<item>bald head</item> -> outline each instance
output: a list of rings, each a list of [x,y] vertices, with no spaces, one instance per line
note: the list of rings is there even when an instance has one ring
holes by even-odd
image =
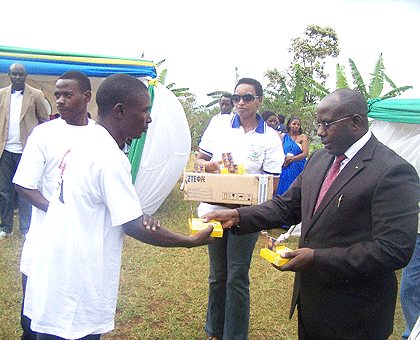
[[[24,65],[20,63],[15,63],[10,66],[8,74],[14,90],[19,91],[23,90],[25,85],[27,74],[26,69]]]
[[[339,116],[341,113],[341,117],[337,116],[337,118],[342,118],[345,116],[352,116],[358,114],[361,118],[367,122],[367,104],[366,100],[361,93],[347,88],[343,88],[335,91],[325,97],[321,102],[319,106],[328,105],[332,108],[334,105],[334,110]]]
[[[321,138],[321,142],[328,151],[337,156],[343,154],[349,147],[363,136],[368,131],[367,108],[367,103],[365,99],[359,92],[348,89],[339,89],[326,96],[317,107],[317,120],[320,124],[317,135]]]

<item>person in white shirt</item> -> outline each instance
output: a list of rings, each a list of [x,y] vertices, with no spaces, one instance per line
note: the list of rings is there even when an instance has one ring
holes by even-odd
[[[29,137],[13,180],[16,185],[16,190],[32,204],[32,215],[29,232],[26,237],[22,252],[20,268],[22,275],[22,285],[24,294],[33,248],[36,244],[39,230],[43,222],[54,187],[54,179],[63,154],[69,149],[73,142],[79,138],[88,129],[96,123],[88,118],[87,105],[91,98],[91,86],[89,78],[80,71],[68,71],[61,75],[56,83],[55,95],[59,118],[50,121],[36,127]],[[30,320],[22,314],[21,323],[23,330],[21,340],[36,340],[36,333],[30,329]]]
[[[45,98],[43,92],[26,84],[27,73],[24,65],[20,63],[15,63],[10,66],[9,73],[9,77],[12,85],[0,90],[0,221],[0,240],[11,236],[13,231],[13,223],[15,188],[12,179],[15,173],[28,137],[35,126],[41,123],[49,120],[49,109]],[[28,231],[31,215],[31,205],[19,195],[19,226],[21,234],[25,235]]]
[[[126,74],[115,74],[107,78],[99,87],[96,97],[98,108],[97,124],[80,135],[62,156],[59,165],[53,193],[31,257],[23,313],[32,320],[31,329],[38,333],[37,340],[58,339],[99,339],[100,335],[113,330],[118,289],[123,239],[125,233],[143,242],[162,247],[195,247],[213,242],[211,235],[212,227],[188,237],[174,233],[162,227],[156,219],[143,213],[131,179],[129,162],[122,150],[127,138],[138,139],[151,123],[150,113],[151,101],[147,87],[139,80]]]

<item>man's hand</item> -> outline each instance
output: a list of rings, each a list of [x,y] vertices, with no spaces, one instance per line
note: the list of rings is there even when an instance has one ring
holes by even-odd
[[[239,212],[235,209],[231,209],[229,210],[219,210],[213,211],[205,215],[202,219],[204,223],[214,220],[220,221],[224,229],[229,228],[238,224],[240,220],[239,216]]]
[[[297,272],[304,271],[312,265],[314,261],[314,250],[309,248],[301,248],[290,252],[286,252],[281,255],[284,258],[290,258],[291,260],[287,263],[281,266],[272,265],[277,269],[281,271],[290,271]]]
[[[213,230],[213,226],[211,225],[210,224],[208,228],[199,231],[195,234],[190,236],[189,237],[193,239],[193,243],[195,243],[190,247],[194,247],[208,244],[213,242],[214,238],[210,236],[210,235]]]
[[[143,226],[144,226],[146,230],[156,231],[161,225],[159,220],[152,216],[151,215],[143,214],[142,219]]]

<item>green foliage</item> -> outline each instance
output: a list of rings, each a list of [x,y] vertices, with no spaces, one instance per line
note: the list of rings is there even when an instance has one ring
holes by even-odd
[[[220,99],[221,96],[226,93],[230,93],[227,91],[215,91],[211,92],[206,95],[212,98],[212,101],[209,103],[204,106],[208,108],[209,108],[219,103]]]
[[[321,83],[325,83],[327,76],[324,71],[325,63],[325,59],[328,57],[337,57],[340,52],[337,33],[330,27],[323,27],[316,25],[310,25],[306,28],[303,39],[299,37],[292,39],[292,44],[289,50],[294,55],[291,67],[292,69],[296,65],[300,65],[302,68],[302,75],[304,79],[306,77],[319,79]]]
[[[196,95],[178,97],[184,109],[189,126],[191,135],[191,142],[193,150],[198,150],[198,145],[200,141],[201,137],[205,130],[210,120],[215,114],[219,112],[219,107],[214,107],[210,109],[203,106],[198,106],[196,102]]]
[[[345,66],[340,66],[338,63],[336,66],[336,89],[343,88],[347,88],[349,87],[347,79],[345,72]]]
[[[354,87],[353,89],[361,93],[367,100],[376,98],[387,99],[401,95],[405,91],[412,88],[412,86],[397,87],[396,85],[385,72],[385,67],[383,62],[382,53],[381,53],[372,73],[370,73],[371,77],[368,89],[366,86],[362,76],[353,60],[349,57],[349,61]],[[306,81],[309,85],[307,90],[317,95],[321,99],[331,92],[322,85],[322,84],[307,78]],[[336,65],[336,89],[343,88],[350,88],[344,70],[344,66]],[[385,81],[391,86],[392,90],[381,96],[383,90]]]
[[[355,64],[353,60],[349,58],[349,62],[351,70],[351,73],[353,77],[354,81],[354,86],[355,84],[354,90],[358,91],[363,94],[366,99],[368,97],[366,89],[366,86],[362,77]]]
[[[190,88],[172,88],[175,86],[175,82],[170,84],[165,87],[169,89],[178,97],[185,97],[192,96],[192,93],[188,92]],[[168,69],[164,69],[157,75],[157,80],[160,84],[165,85],[166,77],[168,73]],[[157,63],[156,62],[157,67],[158,67],[164,63],[166,59],[164,59]]]
[[[327,77],[324,71],[325,59],[328,57],[337,57],[339,53],[339,47],[337,33],[330,27],[323,27],[316,25],[308,25],[303,38],[298,38],[292,39],[292,44],[288,51],[293,53],[293,59],[290,65],[285,71],[281,72],[275,68],[274,70],[269,70],[263,75],[268,79],[268,83],[265,93],[261,110],[270,110],[285,115],[286,120],[292,116],[297,116],[301,118],[302,123],[302,127],[310,142],[316,139],[316,131],[313,125],[315,118],[315,105],[319,99],[329,92],[323,85]],[[314,80],[315,78],[320,80],[319,83]]]

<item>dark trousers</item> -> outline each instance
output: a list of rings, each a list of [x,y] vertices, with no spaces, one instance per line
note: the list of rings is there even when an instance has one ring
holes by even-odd
[[[23,330],[23,333],[21,337],[21,340],[35,340],[37,339],[36,334],[35,332],[31,330],[30,325],[31,327],[31,321],[27,316],[23,315],[24,303],[25,293],[26,289],[27,277],[25,274],[22,274],[22,281],[23,297],[21,313],[21,326]]]
[[[17,153],[12,153],[4,150],[0,160],[0,220],[1,218],[0,230],[10,234],[13,229],[14,199],[16,193],[15,190],[15,185],[11,182],[15,173],[21,157],[21,154]],[[19,210],[19,226],[22,233],[25,234],[28,232],[31,215],[31,205],[23,197],[19,196],[19,200],[18,204]]]

